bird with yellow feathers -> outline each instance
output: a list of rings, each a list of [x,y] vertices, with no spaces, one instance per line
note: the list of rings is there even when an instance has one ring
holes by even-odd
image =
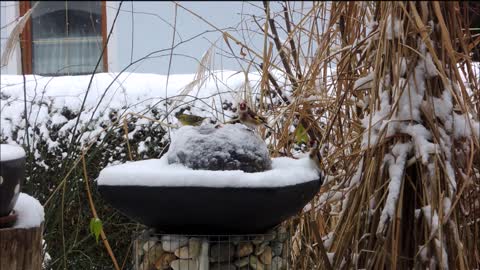
[[[178,111],[180,112],[175,113],[175,117],[185,126],[187,125],[194,126],[198,126],[202,124],[202,123],[206,118],[204,117],[200,117],[200,116],[184,114],[182,111]]]
[[[252,110],[248,107],[246,102],[242,100],[239,104],[239,121],[243,124],[252,129],[256,129],[259,126],[265,126],[270,129],[272,128],[270,127],[269,127],[265,118],[259,115]]]

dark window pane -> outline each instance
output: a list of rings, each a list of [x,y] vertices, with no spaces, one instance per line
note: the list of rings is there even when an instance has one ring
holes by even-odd
[[[32,55],[33,73],[47,75],[62,75],[87,74],[93,72],[96,64],[101,54],[102,44],[101,21],[101,1],[40,1],[32,16]],[[103,65],[99,65],[97,72],[103,71]],[[32,1],[32,6],[34,5],[36,1]]]

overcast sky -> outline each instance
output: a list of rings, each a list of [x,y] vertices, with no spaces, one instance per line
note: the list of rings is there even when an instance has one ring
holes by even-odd
[[[170,48],[172,44],[173,32],[173,26],[175,22],[175,5],[171,2],[124,2],[122,5],[120,14],[115,27],[121,30],[117,30],[119,68],[122,69],[130,63],[131,59],[135,60],[152,52]],[[248,3],[244,2],[178,2],[182,5],[196,13],[219,28],[231,28],[242,29],[238,24],[243,20],[251,21],[251,17],[240,14],[254,14],[261,15],[263,11],[261,2]],[[179,45],[172,51],[175,55],[172,60],[171,73],[192,73],[196,71],[198,66],[198,61],[210,47],[212,43],[219,39],[217,54],[222,49],[228,50],[220,32],[214,31],[200,36],[191,41]],[[200,19],[178,7],[176,19],[176,29],[178,33],[175,37],[176,44],[207,31],[216,30]],[[170,50],[156,54],[154,58],[142,61],[140,65],[132,66],[129,71],[166,74],[168,70],[169,56]],[[215,68],[222,69],[239,70],[238,62],[216,54],[215,59]],[[230,30],[238,38],[243,39],[241,32]],[[257,37],[250,42],[262,44],[262,38]],[[134,11],[132,20],[132,6]],[[107,6],[111,4],[107,2]]]

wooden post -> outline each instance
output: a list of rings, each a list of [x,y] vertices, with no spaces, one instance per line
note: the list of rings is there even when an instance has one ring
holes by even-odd
[[[0,270],[22,270],[26,269],[33,270],[41,270],[43,258],[42,251],[42,243],[43,223],[38,227],[25,229],[21,228],[6,228],[0,229]]]

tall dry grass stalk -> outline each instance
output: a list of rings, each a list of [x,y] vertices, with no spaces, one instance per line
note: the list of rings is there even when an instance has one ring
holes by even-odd
[[[38,2],[33,5],[34,6],[27,11],[24,15],[16,19],[14,23],[14,26],[11,31],[5,43],[1,57],[0,66],[3,67],[7,65],[15,48],[19,42],[19,38],[24,28],[32,13],[37,6]]]
[[[266,17],[264,28],[270,34],[264,39],[275,45],[277,51],[276,58],[263,58],[264,91],[276,92],[283,103],[266,112],[273,114],[280,123],[272,139],[275,144],[275,151],[291,148],[292,134],[288,127],[301,125],[306,128],[310,137],[322,141],[326,182],[310,210],[293,222],[294,269],[411,269],[475,269],[480,263],[480,244],[478,236],[480,227],[480,198],[478,194],[480,181],[480,144],[478,75],[470,58],[471,40],[465,21],[466,15],[458,2],[348,2],[314,3],[297,21],[292,22],[291,4],[284,4],[284,14],[270,15],[269,3],[264,2]],[[282,23],[288,38],[282,42],[276,32]],[[278,84],[270,73],[286,77],[286,85]],[[282,98],[282,91],[291,92],[290,98]]]

